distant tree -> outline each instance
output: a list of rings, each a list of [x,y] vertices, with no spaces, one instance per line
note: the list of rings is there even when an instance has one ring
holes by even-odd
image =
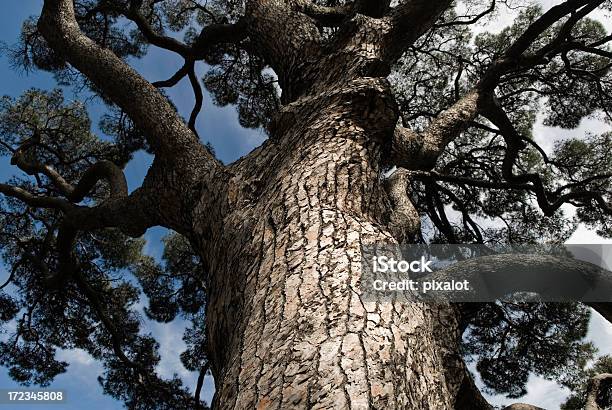
[[[214,408],[339,408],[490,409],[476,387],[464,361],[474,360],[487,389],[514,398],[524,394],[528,375],[534,373],[573,387],[579,402],[587,388],[575,381],[600,369],[584,371],[595,350],[585,338],[590,311],[580,304],[377,304],[362,300],[360,245],[377,241],[397,243],[563,243],[581,222],[605,237],[612,237],[612,133],[581,135],[558,142],[550,153],[537,144],[532,131],[538,117],[547,125],[575,129],[585,117],[610,123],[612,86],[610,36],[590,13],[611,10],[611,1],[566,0],[545,11],[528,1],[358,0],[353,2],[292,0],[45,0],[41,15],[24,21],[20,42],[9,50],[17,67],[52,71],[60,85],[89,90],[109,107],[99,126],[105,136],[95,136],[83,102],[66,100],[60,90],[31,90],[18,98],[3,98],[0,109],[0,151],[22,173],[0,186],[0,244],[10,275],[0,296],[0,321],[17,325],[0,344],[0,360],[17,382],[46,386],[68,366],[55,358],[56,349],[83,349],[105,366],[99,379],[105,392],[134,409],[174,409],[204,407],[200,395],[205,374],[215,376]],[[197,118],[203,103],[203,85],[218,105],[236,105],[242,126],[265,129],[269,138],[263,145],[232,164],[222,164],[197,134]],[[164,323],[180,317],[192,323],[183,337],[188,347],[180,356],[185,367],[200,374],[196,387],[189,388],[176,376],[168,380],[157,376],[158,342],[143,331],[136,307],[142,292],[148,297],[147,317]],[[151,46],[176,54],[179,68],[170,78],[149,83],[127,63],[145,55]],[[122,170],[139,149],[155,156],[142,186],[130,193]],[[185,79],[193,86],[195,105],[188,119],[182,118],[163,90]],[[161,263],[143,254],[143,233],[155,225],[171,229]],[[482,32],[482,24],[501,15],[517,15],[511,25],[495,33]],[[610,304],[590,304],[610,322]],[[604,382],[593,384],[595,397],[607,397]],[[199,66],[206,67],[203,79],[197,76]]]

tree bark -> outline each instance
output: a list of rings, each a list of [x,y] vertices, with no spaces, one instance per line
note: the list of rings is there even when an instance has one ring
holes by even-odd
[[[448,305],[365,301],[360,292],[362,244],[409,240],[418,227],[420,217],[402,187],[408,179],[407,171],[400,172],[384,186],[381,175],[387,159],[408,170],[430,169],[444,148],[478,114],[484,93],[505,66],[496,63],[482,84],[437,118],[427,132],[420,134],[396,129],[398,113],[386,76],[401,54],[432,26],[451,1],[409,0],[389,9],[389,1],[360,0],[345,7],[320,7],[301,0],[248,0],[240,24],[210,26],[203,30],[193,48],[150,31],[132,10],[125,16],[135,21],[149,41],[193,60],[214,44],[247,39],[279,77],[283,107],[270,124],[270,140],[247,156],[226,168],[215,159],[157,89],[115,55],[86,37],[79,29],[71,0],[46,0],[38,26],[50,46],[125,111],[145,135],[156,157],[142,187],[129,196],[119,195],[95,208],[77,209],[68,201],[33,196],[15,187],[0,185],[1,191],[35,206],[55,208],[77,217],[71,232],[116,226],[137,237],[149,226],[163,225],[189,237],[209,273],[207,314],[208,350],[216,385],[213,407],[225,409],[311,408],[358,409],[489,409],[465,367],[458,348],[461,332],[459,309]],[[584,0],[548,12],[509,50],[519,55],[530,38],[547,28],[552,15],[566,15]],[[342,23],[332,41],[325,40],[319,25],[334,24]],[[105,170],[103,178],[114,177],[113,170]],[[92,184],[85,179],[84,190]]]
[[[311,92],[286,107],[277,120],[269,142],[232,166],[224,228],[202,241],[204,229],[196,223],[210,218],[195,207],[195,241],[204,259],[211,261],[211,277],[207,319],[209,346],[216,389],[214,408],[335,408],[368,408],[453,409],[465,372],[458,350],[459,328],[455,309],[447,305],[376,303],[363,300],[358,289],[361,276],[361,245],[377,241],[394,242],[389,223],[393,208],[381,179],[381,158],[393,135],[398,115],[386,79],[354,76],[337,81],[331,89],[325,80],[312,84]],[[344,69],[340,64],[329,76],[339,76]],[[418,213],[413,213],[411,223],[418,223]]]

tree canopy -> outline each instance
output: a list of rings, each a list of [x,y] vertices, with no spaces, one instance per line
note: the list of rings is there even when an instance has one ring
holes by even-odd
[[[17,70],[49,70],[61,86],[84,90],[106,108],[95,134],[84,103],[66,99],[62,90],[31,89],[18,98],[4,97],[0,102],[0,155],[9,158],[17,173],[0,186],[0,250],[10,274],[0,293],[0,321],[4,327],[13,322],[17,326],[0,345],[0,362],[20,384],[48,386],[68,365],[56,359],[57,349],[83,349],[105,366],[99,379],[105,393],[122,400],[131,409],[193,408],[199,402],[203,379],[208,370],[205,320],[209,267],[193,250],[193,239],[171,223],[179,217],[162,218],[136,206],[150,199],[158,180],[154,177],[130,194],[121,171],[139,149],[155,154],[154,168],[171,169],[181,147],[190,152],[192,140],[163,140],[157,136],[186,125],[197,137],[196,121],[206,94],[218,105],[235,106],[242,127],[261,128],[273,138],[282,111],[307,89],[298,72],[293,72],[251,32],[253,2],[236,0],[74,0],[74,17],[82,34],[93,41],[95,54],[129,63],[157,47],[174,53],[179,67],[174,75],[148,85],[135,71],[122,71],[124,83],[103,87],[116,73],[103,67],[96,73],[84,50],[58,47],[53,17],[65,1],[46,0],[43,15],[25,20],[20,38],[6,50]],[[392,34],[385,61],[376,61],[373,76],[389,77],[400,118],[384,158],[386,170],[399,169],[405,177],[401,195],[408,195],[421,221],[420,227],[404,234],[405,241],[432,243],[478,243],[487,244],[564,243],[581,223],[606,238],[612,238],[612,71],[612,36],[597,18],[612,11],[611,1],[566,0],[546,9],[536,1],[510,0],[435,2],[398,1],[289,0],[283,3],[316,29],[317,59],[342,46],[346,34],[365,19],[395,22],[402,35]],[[488,391],[514,398],[524,395],[528,377],[532,372],[570,387],[575,392],[564,406],[568,409],[581,408],[587,397],[587,380],[600,373],[612,373],[607,356],[588,366],[596,351],[585,339],[590,312],[584,305],[497,302],[485,305],[466,319],[462,354],[474,362]],[[142,318],[135,306],[145,296],[148,303],[143,313],[148,319],[166,323],[178,317],[191,323],[183,336],[188,348],[180,357],[187,370],[200,373],[197,386],[185,386],[178,376],[164,380],[154,372],[159,359],[158,344],[142,325]],[[170,118],[176,108],[163,91],[186,78],[194,92],[193,112],[165,128],[147,120],[146,103],[164,105],[159,117]],[[143,254],[143,232],[156,224],[177,230],[165,238],[161,262]],[[418,34],[400,23],[403,16],[439,7],[434,23]],[[576,137],[556,140],[551,150],[537,134],[537,124],[575,130]],[[117,90],[127,84],[145,108],[126,109],[128,99]],[[600,121],[602,129],[582,133],[579,127],[584,118]],[[203,155],[213,176],[218,168],[211,146]],[[492,24],[501,20],[506,26],[498,30]],[[82,53],[81,67],[73,61]]]

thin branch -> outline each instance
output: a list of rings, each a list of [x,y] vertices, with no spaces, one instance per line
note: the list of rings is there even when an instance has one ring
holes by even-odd
[[[415,179],[429,181],[438,181],[458,184],[462,184],[475,187],[493,189],[504,189],[527,190],[533,189],[531,185],[527,183],[514,183],[503,181],[498,181],[480,180],[472,178],[441,174],[435,171],[410,171],[410,177]]]
[[[507,146],[506,154],[502,164],[502,173],[505,179],[511,183],[517,183],[522,184],[529,183],[529,188],[535,195],[539,206],[543,213],[548,216],[552,215],[564,204],[574,200],[594,200],[605,213],[612,215],[612,207],[606,203],[601,194],[594,192],[583,190],[574,190],[571,192],[560,196],[551,202],[542,180],[538,174],[531,173],[516,175],[513,170],[521,149],[523,141],[519,134],[498,101],[493,96],[483,109],[483,115],[496,126],[499,128],[506,142]]]
[[[27,150],[36,145],[40,141],[40,136],[36,132],[33,137],[26,140],[13,152],[13,156],[11,158],[11,165],[15,165],[27,174],[33,176],[40,174],[46,175],[49,179],[60,192],[64,196],[68,194],[72,189],[71,185],[51,166],[37,162],[27,161],[25,158],[25,154]]]
[[[111,342],[114,353],[125,365],[136,370],[144,376],[149,375],[139,364],[135,363],[127,357],[122,348],[122,341],[111,320],[104,311],[103,305],[100,299],[96,293],[80,274],[77,274],[73,277],[80,290],[84,293],[93,309],[106,330],[108,331],[111,336]]]
[[[160,88],[169,88],[174,86],[188,74],[191,63],[189,60],[186,60],[183,66],[178,70],[172,76],[166,80],[158,81],[152,83],[153,86]]]
[[[193,90],[195,98],[195,102],[188,122],[188,126],[197,137],[198,134],[196,128],[196,123],[197,117],[200,112],[202,108],[203,101],[203,97],[202,88],[196,75],[195,70],[195,62],[192,62],[188,70],[188,74],[189,80]]]
[[[10,272],[8,277],[5,282],[1,285],[0,286],[0,290],[4,289],[5,288],[10,284],[11,284],[14,278],[15,274],[17,270],[23,263],[23,259],[21,259],[13,265]]]
[[[434,27],[438,28],[450,26],[463,25],[469,25],[477,23],[481,19],[487,15],[492,13],[495,9],[495,7],[497,0],[492,0],[490,6],[485,10],[468,20],[456,20],[437,24],[436,23]]]
[[[0,193],[4,194],[4,195],[18,199],[28,205],[37,208],[58,209],[67,212],[73,209],[73,205],[71,203],[60,198],[44,196],[39,196],[19,187],[0,183]]]
[[[209,363],[207,362],[200,372],[198,376],[194,397],[196,404],[196,408],[199,409],[203,409],[204,407],[200,399],[202,389],[205,377],[209,369]]]

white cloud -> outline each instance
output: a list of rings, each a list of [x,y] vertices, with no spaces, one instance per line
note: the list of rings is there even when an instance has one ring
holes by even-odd
[[[186,345],[182,339],[182,336],[186,326],[186,322],[175,321],[166,324],[158,323],[150,321],[147,325],[147,330],[150,330],[155,338],[159,343],[159,351],[161,359],[156,369],[159,375],[165,378],[169,378],[176,373],[184,380],[193,378],[193,374],[184,368],[180,360],[180,353],[186,349]]]
[[[76,349],[72,350],[59,350],[56,355],[57,360],[65,361],[74,364],[86,366],[91,366],[97,363],[91,355],[85,351],[81,349]]]
[[[156,369],[159,376],[163,378],[171,378],[175,373],[179,376],[187,387],[193,392],[196,386],[198,374],[187,370],[180,360],[180,353],[186,350],[186,345],[182,339],[183,333],[187,325],[187,322],[176,320],[167,324],[163,324],[150,321],[146,328],[151,331],[153,335],[160,344],[159,351],[161,359]],[[207,375],[204,382],[201,395],[201,399],[210,404],[215,390],[213,378]]]
[[[527,385],[528,394],[520,399],[509,399],[502,396],[488,396],[487,398],[492,405],[506,405],[514,403],[526,403],[549,409],[558,409],[562,403],[564,403],[570,393],[568,389],[562,388],[554,382],[535,376],[531,376]]]
[[[588,339],[593,341],[595,345],[599,350],[599,354],[603,355],[608,354],[612,354],[612,325],[599,314],[594,311],[593,312],[589,326],[589,332],[587,336]]]

